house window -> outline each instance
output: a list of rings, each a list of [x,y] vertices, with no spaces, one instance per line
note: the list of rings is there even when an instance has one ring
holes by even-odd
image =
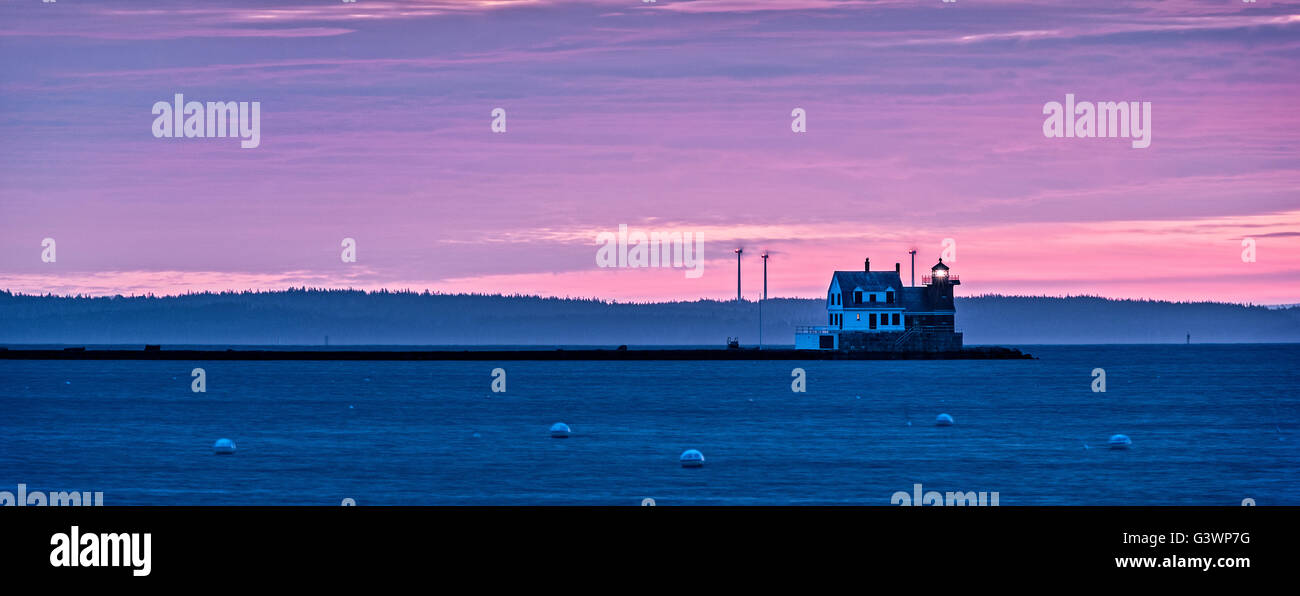
[[[854,304],[862,304],[862,291],[854,291]]]
[[[877,302],[877,296],[874,292],[870,296],[870,302],[873,303]]]
[[[834,314],[832,313],[828,313],[828,325],[834,325]]]
[[[869,329],[877,329],[877,313],[870,313],[869,318]]]
[[[896,313],[895,313],[893,314],[892,315],[892,320],[891,324],[894,326],[899,326],[900,324],[900,314]]]
[[[889,290],[886,294],[886,304],[893,304],[895,301],[895,293]]]

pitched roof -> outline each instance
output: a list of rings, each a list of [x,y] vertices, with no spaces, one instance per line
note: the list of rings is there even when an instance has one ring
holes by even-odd
[[[882,292],[892,287],[897,293],[904,288],[898,273],[894,271],[835,271],[832,282],[838,282],[842,297],[841,305],[852,306],[853,293],[858,287],[867,292]]]
[[[931,310],[926,294],[924,285],[916,287],[909,287],[903,288],[899,297],[900,304],[908,311],[915,312],[927,312]]]
[[[893,272],[835,271],[833,279],[839,282],[841,293],[841,304],[848,308],[886,307],[885,303],[868,303],[855,306],[852,293],[859,287],[868,292],[880,292],[892,287],[896,293],[895,303],[888,306],[897,308],[901,307],[910,312],[930,312],[936,310],[930,302],[925,286],[909,287],[902,284],[899,275]]]

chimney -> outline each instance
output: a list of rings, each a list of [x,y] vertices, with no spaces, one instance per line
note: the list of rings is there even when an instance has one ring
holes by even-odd
[[[864,271],[869,273],[870,269],[870,262],[868,257],[864,261]]]
[[[897,262],[896,263],[896,268],[895,266],[896,274],[901,277],[901,263]]]

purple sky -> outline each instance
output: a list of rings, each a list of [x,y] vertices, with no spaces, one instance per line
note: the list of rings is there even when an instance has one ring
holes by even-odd
[[[760,289],[760,250],[772,250],[770,291],[773,296],[821,296],[833,269],[890,268],[916,247],[919,268],[935,262],[945,238],[955,239],[963,293],[1067,294],[1266,303],[1300,303],[1300,2],[1240,1],[719,0],[463,1],[0,1],[0,288],[26,292],[117,294],[306,286],[524,293],[643,300],[735,297],[734,246],[745,245],[746,296]],[[151,136],[152,105],[179,93],[198,101],[261,101],[261,147],[247,150],[231,139],[158,139]],[[1045,139],[1042,106],[1069,93],[1087,101],[1151,101],[1154,131],[1149,149],[1132,149],[1127,139]],[[703,234],[707,264],[699,280],[673,270],[596,268],[595,235],[619,226]],[[508,110],[508,133],[492,134],[489,115],[496,106]],[[339,259],[343,237],[356,238],[359,258],[353,265]],[[790,132],[792,108],[807,110],[808,133]],[[41,262],[41,240],[57,240],[57,263]],[[1242,262],[1242,238],[1256,239],[1257,262]]]

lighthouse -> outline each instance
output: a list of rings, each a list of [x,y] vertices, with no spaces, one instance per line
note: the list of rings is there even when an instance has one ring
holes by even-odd
[[[928,312],[913,314],[914,323],[930,328],[941,329],[951,332],[955,329],[955,318],[954,286],[961,284],[959,277],[939,258],[938,263],[931,268],[929,275],[923,277],[925,300]]]
[[[836,271],[832,274],[826,302],[826,326],[796,327],[795,349],[879,352],[953,352],[962,350],[962,333],[955,331],[954,287],[961,284],[959,277],[940,258],[927,275],[923,275],[921,287],[904,286],[901,279],[901,263],[896,263],[893,270],[871,271],[869,259],[864,259],[862,271]]]

